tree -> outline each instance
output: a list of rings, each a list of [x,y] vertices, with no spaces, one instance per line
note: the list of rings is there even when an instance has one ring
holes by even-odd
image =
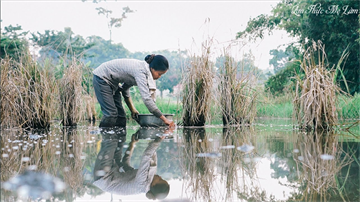
[[[0,56],[3,60],[6,56],[8,56],[13,59],[18,60],[22,53],[28,51],[29,47],[28,41],[27,41],[25,37],[28,33],[23,31],[20,25],[14,26],[10,25],[4,28],[5,32],[1,32],[0,55]]]
[[[159,51],[158,54],[164,55],[168,59],[170,67],[168,72],[161,77],[158,81],[158,88],[161,92],[165,90],[169,90],[171,94],[173,91],[173,87],[180,83],[181,77],[181,72],[182,64],[186,61],[185,54],[186,56],[186,51],[174,51],[162,50],[164,51]]]
[[[122,8],[123,11],[121,17],[117,17],[117,18],[112,16],[113,11],[105,8],[103,7],[99,7],[95,9],[97,10],[99,15],[105,15],[105,16],[108,20],[108,27],[110,35],[109,43],[111,43],[112,39],[112,28],[114,27],[118,28],[121,27],[122,24],[121,24],[123,20],[127,18],[126,14],[134,12],[135,11],[131,10],[128,6]],[[103,1],[106,2],[106,0],[92,0],[92,2],[97,4]],[[87,2],[89,0],[80,0],[83,2]]]
[[[96,8],[96,11],[97,9],[99,15],[105,15],[105,16],[108,20],[108,27],[110,35],[110,39],[109,40],[111,44],[112,36],[112,28],[114,27],[118,28],[121,27],[121,24],[123,20],[127,18],[126,14],[134,12],[133,10],[132,10],[128,7],[123,7],[123,12],[121,16],[122,17],[116,18],[117,17],[112,17],[112,10],[108,10],[108,9],[101,7]]]
[[[269,64],[273,66],[274,71],[275,75],[277,73],[284,68],[285,68],[286,63],[290,61],[294,56],[293,54],[288,52],[281,49],[280,50],[276,49],[272,49],[274,50],[270,50],[269,54],[273,56],[272,57],[269,61]]]
[[[283,1],[274,8],[271,15],[260,15],[249,21],[245,30],[237,33],[237,38],[243,37],[247,37],[251,40],[256,40],[256,38],[263,38],[266,32],[272,33],[273,29],[285,29],[292,37],[298,37],[298,41],[297,45],[291,44],[297,49],[295,57],[301,59],[301,50],[305,50],[311,45],[312,41],[322,41],[325,45],[325,50],[330,68],[337,64],[344,50],[348,51],[349,55],[343,68],[343,74],[344,74],[350,89],[350,93],[353,94],[360,91],[360,79],[359,56],[360,52],[359,43],[354,42],[359,39],[359,26],[359,1],[343,0],[332,1],[318,0],[296,0],[292,1]],[[343,89],[346,89],[340,74],[337,79]]]
[[[40,54],[42,58],[46,58],[50,57],[56,61],[61,58],[66,58],[71,59],[72,57],[81,58],[87,57],[86,51],[90,49],[95,43],[88,43],[83,37],[79,35],[75,35],[70,28],[65,28],[63,33],[62,31],[46,30],[44,34],[39,33],[41,32],[33,33],[32,32],[32,36],[31,40],[37,45],[41,47]]]
[[[360,34],[360,26],[359,27],[358,30],[359,36]],[[359,26],[360,25],[360,14],[359,15],[358,19],[359,18]],[[359,42],[360,45],[360,37],[356,40]]]
[[[31,39],[35,44],[41,48],[39,52],[41,57],[38,60],[39,63],[45,62],[50,60],[54,65],[55,69],[55,76],[57,80],[63,77],[65,71],[69,64],[74,64],[74,60],[78,63],[83,62],[89,62],[85,59],[92,56],[88,52],[95,44],[94,42],[85,40],[82,36],[76,35],[72,32],[71,28],[65,28],[63,33],[62,31],[46,30],[44,34],[38,33],[32,33],[32,37]],[[92,78],[91,73],[92,71],[88,64],[86,65],[82,64],[77,66],[82,69],[82,79],[81,83],[86,92],[90,94],[90,90],[92,87]]]
[[[293,77],[295,73],[295,72],[299,72],[300,68],[300,63],[296,61],[292,61],[285,64],[285,67],[277,72],[275,75],[270,76],[266,82],[265,83],[265,87],[266,91],[270,91],[273,95],[278,95],[286,92],[286,90],[293,89],[294,86],[291,80],[291,77]]]
[[[90,62],[90,66],[93,68],[97,67],[104,62],[114,59],[123,58],[129,58],[130,54],[130,53],[121,43],[117,44],[111,44],[106,40],[98,36],[92,36],[87,38],[88,43],[93,44],[94,44],[92,47],[87,50],[87,55],[90,57],[85,58],[84,61],[86,63]]]
[[[248,75],[252,75],[258,78],[263,79],[265,76],[263,72],[255,66],[255,58],[251,52],[244,54],[241,60],[237,61],[233,58],[232,58],[229,60],[236,61],[237,70],[237,74],[240,75],[246,76]],[[225,61],[230,59],[226,59],[225,56],[221,55],[221,56],[216,58],[215,66],[218,68],[223,68]],[[220,69],[217,70],[220,71]]]

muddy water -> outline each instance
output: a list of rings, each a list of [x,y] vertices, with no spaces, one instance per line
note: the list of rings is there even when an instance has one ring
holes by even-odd
[[[360,178],[359,174],[360,146],[359,140],[346,133],[329,134],[325,133],[311,134],[300,132],[292,127],[291,122],[287,120],[260,120],[252,126],[224,128],[220,126],[209,126],[205,128],[178,128],[170,133],[164,129],[129,127],[125,130],[118,129],[100,130],[98,127],[84,124],[76,128],[53,127],[50,131],[39,131],[1,130],[1,201],[39,200],[68,201],[146,201],[150,197],[148,191],[154,175],[158,176],[169,190],[166,195],[166,188],[152,190],[157,197],[164,197],[168,201],[322,201],[359,201],[359,191]]]

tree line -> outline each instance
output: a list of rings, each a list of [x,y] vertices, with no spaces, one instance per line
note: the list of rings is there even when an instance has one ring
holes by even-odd
[[[328,69],[336,69],[339,60],[343,54],[348,54],[346,59],[338,70],[339,72],[336,79],[343,90],[353,95],[360,92],[360,36],[359,38],[360,28],[359,1],[345,0],[283,0],[272,9],[272,13],[269,15],[262,14],[254,18],[249,20],[246,29],[237,33],[237,38],[246,38],[250,41],[266,37],[266,33],[270,35],[275,29],[283,29],[291,36],[297,38],[297,41],[288,45],[285,51],[276,49],[269,52],[274,57],[269,61],[274,68],[276,74],[269,78],[266,83],[266,88],[275,94],[283,93],[287,86],[291,88],[292,84],[291,77],[299,73],[301,60],[306,49],[312,46],[313,42],[321,41],[324,45],[327,58]]]
[[[170,64],[170,71],[157,80],[157,88],[161,91],[168,90],[172,93],[175,86],[180,83],[183,70],[184,64],[189,62],[189,56],[186,50],[171,51],[167,50],[160,50],[152,52],[131,52],[124,47],[121,43],[111,43],[111,40],[106,40],[99,36],[90,36],[86,38],[76,34],[69,28],[64,28],[64,31],[46,30],[42,33],[38,32],[34,33],[30,33],[27,31],[23,31],[20,25],[14,26],[11,25],[6,27],[1,34],[1,58],[9,57],[18,60],[21,55],[32,49],[37,49],[36,54],[36,61],[40,63],[49,60],[55,65],[66,62],[64,60],[70,61],[74,59],[82,61],[90,71],[83,71],[88,74],[95,68],[104,62],[114,59],[123,58],[131,58],[143,60],[146,55],[151,54],[160,54],[166,56]],[[242,60],[237,62],[242,69],[248,71],[254,71],[254,75],[260,76],[264,79],[263,72],[254,66],[255,57],[250,53],[244,55]],[[220,65],[224,59],[223,55],[217,57],[212,66]],[[82,86],[86,86],[88,92],[91,88],[91,81]],[[91,77],[91,75],[82,75],[84,76]],[[60,74],[64,70],[59,70]],[[65,67],[63,64],[59,67]]]
[[[113,43],[98,36],[92,36],[85,38],[72,32],[71,28],[65,28],[64,31],[46,30],[42,33],[38,32],[34,33],[30,33],[27,31],[23,31],[20,25],[14,26],[11,25],[4,28],[1,33],[1,38],[0,57],[2,58],[9,57],[15,60],[19,60],[22,54],[24,54],[31,49],[39,49],[36,52],[36,60],[41,63],[46,60],[51,60],[52,63],[56,65],[66,58],[68,60],[76,59],[84,63],[88,67],[92,69],[97,67],[102,63],[113,59],[124,58],[133,58],[141,60],[148,54],[152,54],[152,52],[135,52],[133,53],[128,50],[120,43]],[[162,91],[167,89],[171,92],[173,91],[173,87],[180,82],[181,63],[185,60],[186,51],[176,51],[160,50],[153,53],[165,55],[168,59],[171,65],[171,71],[160,79],[158,83],[158,88]]]

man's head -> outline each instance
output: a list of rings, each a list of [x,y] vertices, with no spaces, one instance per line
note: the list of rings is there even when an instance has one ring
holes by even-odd
[[[150,186],[150,190],[146,193],[146,197],[149,199],[155,200],[156,199],[162,199],[166,198],[169,192],[170,188],[169,184],[159,176],[157,175],[155,175],[152,182]]]
[[[167,59],[163,56],[161,55],[157,55],[153,54],[151,55],[147,55],[144,60],[149,64],[150,70],[154,80],[156,80],[160,78],[161,76],[167,72],[169,68],[169,64]]]

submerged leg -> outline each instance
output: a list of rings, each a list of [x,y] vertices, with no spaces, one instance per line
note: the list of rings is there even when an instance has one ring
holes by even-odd
[[[118,115],[118,110],[114,100],[113,93],[111,86],[98,76],[94,75],[93,80],[93,84],[95,93],[98,101],[101,107],[101,110],[103,114],[103,117],[100,123],[99,127],[112,127],[116,126],[117,119]]]

